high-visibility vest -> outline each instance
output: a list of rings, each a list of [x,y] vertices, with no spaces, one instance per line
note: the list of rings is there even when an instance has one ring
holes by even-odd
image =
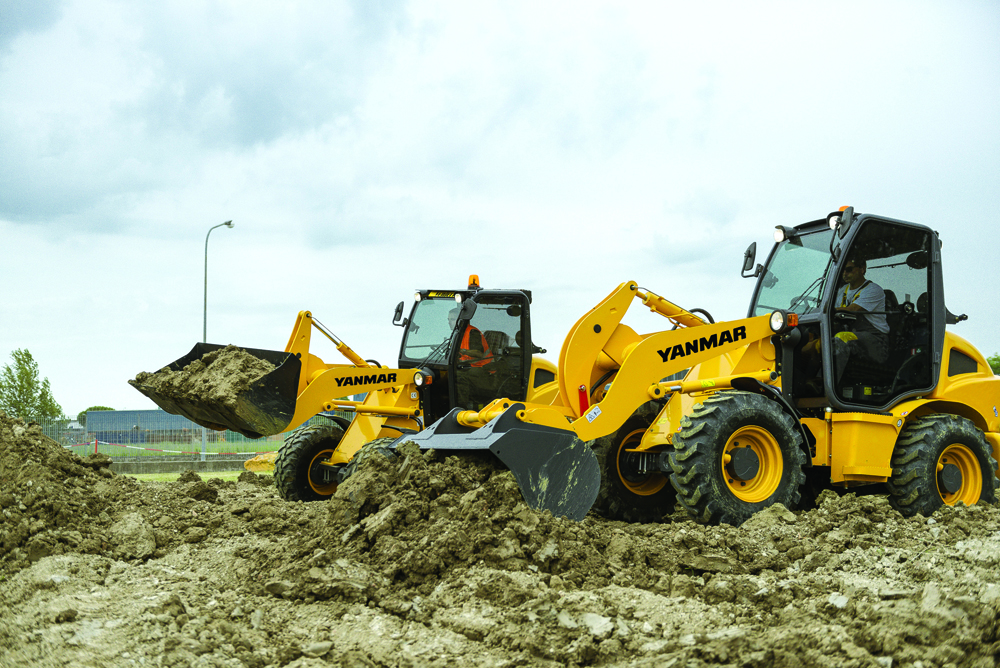
[[[487,341],[480,331],[474,327],[470,326],[466,328],[459,347],[459,361],[467,361],[475,359],[473,356],[461,354],[461,350],[471,350],[470,339],[471,335],[474,331],[481,342],[484,355],[483,359],[478,359],[469,365],[473,367],[482,367],[492,361],[492,355]]]

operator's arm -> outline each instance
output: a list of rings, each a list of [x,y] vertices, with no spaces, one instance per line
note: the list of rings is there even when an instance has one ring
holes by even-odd
[[[869,283],[860,293],[850,306],[844,310],[859,312],[876,312],[885,311],[885,292],[881,287],[874,283]]]
[[[835,310],[843,312],[868,312],[869,309],[864,308],[861,304],[856,302],[846,307],[839,307]]]

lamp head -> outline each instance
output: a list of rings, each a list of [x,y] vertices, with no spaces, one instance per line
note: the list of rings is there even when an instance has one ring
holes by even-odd
[[[234,224],[232,220],[224,222],[224,225],[230,228],[234,227]]]

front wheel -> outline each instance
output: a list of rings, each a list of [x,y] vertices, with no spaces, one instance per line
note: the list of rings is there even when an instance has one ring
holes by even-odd
[[[681,430],[674,438],[674,450],[669,457],[672,472],[670,480],[677,493],[677,500],[698,522],[709,524],[725,523],[738,526],[755,513],[776,503],[794,510],[800,499],[800,487],[805,481],[803,466],[807,463],[802,436],[794,420],[775,403],[762,395],[739,391],[719,391],[695,406],[691,414],[682,419]]]
[[[944,505],[954,505],[960,502],[966,505],[973,505],[981,501],[992,502],[998,485],[996,460],[992,456],[992,451],[982,432],[969,419],[947,414],[937,414],[914,419],[901,431],[891,459],[893,474],[887,483],[890,504],[906,517],[921,514],[927,517]]]
[[[393,436],[380,438],[370,441],[362,446],[344,468],[340,475],[340,482],[342,483],[357,472],[360,467],[366,462],[377,455],[384,457],[391,462],[395,461],[398,457],[394,449],[388,446],[397,439]]]
[[[340,427],[332,424],[321,424],[302,427],[290,433],[281,448],[275,461],[274,481],[282,498],[289,501],[314,501],[328,499],[336,490],[337,486],[333,474],[323,462],[329,460],[338,446],[344,433]]]
[[[659,520],[673,511],[676,499],[676,494],[665,473],[651,469],[642,459],[643,453],[629,452],[630,449],[638,448],[654,414],[649,419],[635,415],[628,419],[614,435],[597,440],[594,449],[602,474],[601,488],[594,506],[595,511],[608,519],[638,522],[649,522]],[[644,455],[655,458],[657,453]]]

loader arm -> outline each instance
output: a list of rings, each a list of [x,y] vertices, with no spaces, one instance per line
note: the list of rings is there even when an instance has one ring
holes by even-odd
[[[773,336],[766,316],[710,324],[695,315],[657,295],[639,290],[634,280],[622,284],[577,322],[566,337],[560,354],[558,380],[565,411],[556,407],[526,406],[522,419],[527,422],[566,428],[565,419],[570,418],[569,426],[581,440],[587,441],[609,434],[617,429],[646,401],[665,398],[672,384],[660,384],[661,380],[676,373],[723,355],[735,353],[749,344]],[[675,323],[678,328],[641,336],[621,322],[633,299],[639,299],[647,307]],[[598,403],[588,405],[594,381],[610,372],[614,371],[610,388]],[[705,388],[724,387],[732,379],[720,378],[697,381]],[[746,375],[770,375],[771,368],[762,365],[760,369],[749,369]]]
[[[580,417],[587,410],[590,399],[590,389],[597,378],[620,367],[628,355],[644,339],[620,322],[636,297],[652,311],[667,318],[679,327],[694,327],[706,325],[705,321],[682,308],[657,295],[640,290],[635,281],[626,281],[575,323],[566,336],[560,353],[558,375],[562,404],[569,408],[573,417]]]

